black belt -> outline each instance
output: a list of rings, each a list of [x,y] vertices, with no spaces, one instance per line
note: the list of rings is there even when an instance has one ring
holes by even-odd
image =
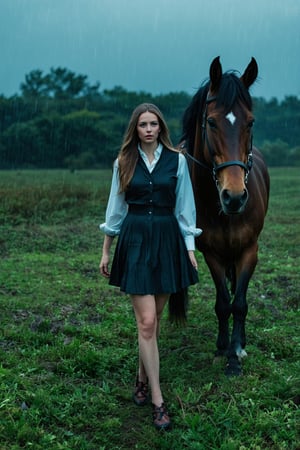
[[[151,204],[145,205],[146,204],[140,205],[136,205],[130,204],[132,205],[129,205],[128,213],[130,213],[140,215],[160,215],[164,216],[169,215],[173,215],[174,213],[172,208],[157,206],[152,206]]]

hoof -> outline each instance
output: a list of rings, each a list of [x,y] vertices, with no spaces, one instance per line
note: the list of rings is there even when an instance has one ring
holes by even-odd
[[[241,376],[242,374],[242,367],[241,363],[237,357],[235,357],[229,359],[225,369],[225,375],[229,377],[237,376]]]

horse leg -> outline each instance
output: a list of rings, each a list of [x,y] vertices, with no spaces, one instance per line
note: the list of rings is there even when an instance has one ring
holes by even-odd
[[[231,313],[230,296],[229,292],[226,285],[225,281],[223,281],[218,285],[216,287],[217,292],[216,295],[215,312],[218,319],[218,334],[216,343],[217,347],[216,356],[223,356],[227,355],[229,344],[229,318]]]
[[[230,303],[231,299],[226,283],[225,271],[223,266],[215,259],[210,256],[212,255],[205,255],[206,262],[210,270],[216,289],[216,294],[215,311],[218,321],[218,334],[216,344],[217,347],[216,356],[226,356],[228,351],[229,343],[229,319],[231,312],[231,307]]]
[[[227,365],[225,370],[225,374],[229,376],[236,376],[242,374],[242,369],[241,358],[247,354],[244,349],[246,344],[245,326],[245,322],[248,309],[246,298],[246,294],[247,286],[237,291],[232,304],[233,325],[231,339],[229,348],[228,353],[228,360]]]
[[[228,354],[228,361],[225,373],[229,376],[241,375],[242,371],[241,358],[246,355],[245,349],[246,343],[245,323],[248,310],[248,306],[246,296],[249,282],[255,268],[257,261],[257,246],[255,246],[248,250],[239,263],[237,269],[237,283],[235,295],[232,304],[233,325],[231,339]]]

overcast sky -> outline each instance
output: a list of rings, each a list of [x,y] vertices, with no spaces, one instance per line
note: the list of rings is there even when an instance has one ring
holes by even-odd
[[[233,69],[243,72],[253,55],[256,59],[259,67],[259,79],[251,91],[252,95],[269,99],[276,96],[280,101],[287,95],[300,95],[300,0],[72,0],[0,0],[0,94],[10,96],[18,92],[20,84],[31,70],[40,69],[46,73],[53,67],[64,67],[78,74],[87,75],[89,83],[100,82],[100,90],[121,86],[129,91],[143,91],[155,94],[183,91],[193,93],[208,76],[209,66],[214,57],[220,55],[224,71]]]

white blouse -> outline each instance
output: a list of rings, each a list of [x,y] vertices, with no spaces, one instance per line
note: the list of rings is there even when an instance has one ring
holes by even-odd
[[[177,220],[187,248],[187,250],[195,250],[195,237],[199,236],[202,232],[201,228],[196,228],[196,211],[192,185],[185,156],[179,153],[179,161],[177,173],[176,196],[176,201],[174,213]],[[106,211],[105,222],[100,225],[100,229],[106,234],[112,236],[118,235],[128,210],[128,206],[125,200],[125,192],[119,193],[118,159],[116,159],[113,166],[113,173],[110,193]],[[160,157],[163,147],[160,142],[154,154],[154,160],[150,163],[144,151],[139,146],[139,152],[151,174]]]

